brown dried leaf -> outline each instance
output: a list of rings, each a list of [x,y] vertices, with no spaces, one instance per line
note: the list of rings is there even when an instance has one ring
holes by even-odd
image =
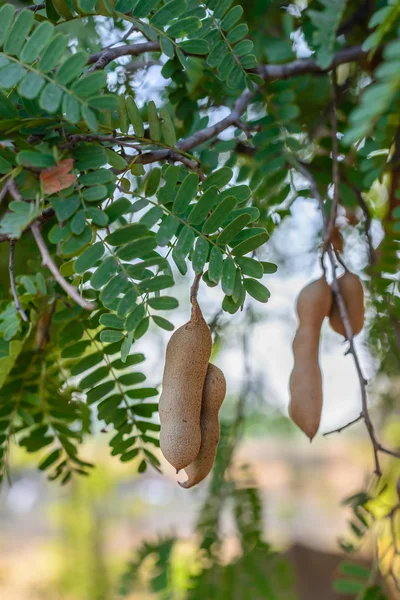
[[[74,174],[69,173],[73,167],[73,159],[69,158],[58,163],[57,166],[49,168],[41,172],[40,177],[41,182],[44,193],[50,195],[70,187],[74,182],[76,178]]]

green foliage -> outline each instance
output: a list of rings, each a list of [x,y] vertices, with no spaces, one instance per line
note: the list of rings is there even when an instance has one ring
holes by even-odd
[[[308,14],[315,28],[314,36],[315,44],[317,48],[316,54],[318,63],[322,69],[327,69],[331,64],[334,54],[336,42],[336,34],[346,7],[346,0],[319,0],[323,6],[323,10],[319,11],[314,10],[310,10]]]

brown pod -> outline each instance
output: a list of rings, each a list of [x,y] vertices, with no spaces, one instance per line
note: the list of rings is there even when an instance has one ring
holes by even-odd
[[[161,427],[160,436],[160,447],[164,456],[178,471],[193,462],[199,452],[201,441],[200,418],[203,388],[212,347],[211,333],[198,304],[194,301],[192,307],[192,315],[190,321],[175,331],[167,346],[162,388],[162,392],[159,403],[159,410]]]
[[[330,313],[332,302],[332,292],[324,277],[322,277],[306,286],[300,293],[297,303],[297,309],[299,320],[299,326],[293,342],[293,350],[295,362],[290,379],[290,387],[291,399],[289,409],[290,417],[307,436],[312,440],[319,427],[322,409],[322,377],[319,362],[319,347],[321,327],[324,319]]]
[[[353,334],[356,335],[362,330],[364,323],[364,293],[362,284],[358,276],[350,272],[346,271],[338,280],[339,288],[343,299],[346,306]],[[332,329],[347,338],[344,324],[340,316],[339,308],[336,300],[334,296],[329,319]]]
[[[226,394],[226,381],[223,372],[213,364],[209,363],[204,385],[202,403],[200,422],[201,426],[201,444],[199,452],[196,458],[190,465],[185,468],[188,480],[178,484],[184,488],[188,488],[192,487],[204,479],[210,472],[214,463],[215,458],[220,435],[220,430],[218,414]]]

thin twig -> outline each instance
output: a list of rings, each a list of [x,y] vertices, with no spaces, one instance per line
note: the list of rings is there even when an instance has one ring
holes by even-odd
[[[50,255],[50,254],[41,234],[39,225],[36,221],[30,227],[31,230],[42,257],[42,264],[48,268],[57,282],[76,303],[87,310],[93,310],[97,307],[95,304],[81,297],[75,287],[70,284],[64,279]]]
[[[45,9],[45,3],[40,3],[42,4],[35,4],[24,7],[23,7],[16,9],[15,13],[18,14],[22,11],[25,10],[29,10],[35,13],[39,11],[40,10]]]
[[[11,240],[9,247],[9,271],[10,283],[13,296],[14,300],[15,307],[18,313],[20,314],[23,321],[28,322],[28,318],[21,305],[20,302],[16,286],[14,270],[14,260],[15,240]]]
[[[277,80],[282,80],[305,74],[323,75],[333,68],[335,68],[342,64],[358,61],[368,54],[359,46],[352,46],[338,51],[328,69],[322,69],[319,65],[313,58],[299,59],[293,61],[285,64],[275,64],[261,65],[253,70],[266,81]],[[124,56],[137,56],[147,52],[161,52],[160,42],[152,41],[147,42],[125,45],[114,48],[105,48],[99,52],[90,56],[88,60],[88,64],[92,64],[90,71],[105,68],[110,62]]]
[[[337,429],[329,431],[323,434],[323,436],[327,436],[336,433],[340,433],[347,428],[358,422],[363,419],[363,415],[362,412],[359,416],[345,425],[340,427]]]
[[[0,191],[0,205],[6,195],[9,190],[9,180],[6,180],[1,190]]]
[[[328,222],[327,221],[323,243],[323,250],[325,251],[329,244],[331,239],[333,230],[336,222],[339,200],[339,187],[340,179],[338,155],[339,155],[338,134],[337,111],[338,98],[337,97],[338,88],[337,83],[336,69],[332,69],[332,93],[333,97],[331,113],[332,131],[332,176],[334,189],[333,190],[333,198],[331,210]]]

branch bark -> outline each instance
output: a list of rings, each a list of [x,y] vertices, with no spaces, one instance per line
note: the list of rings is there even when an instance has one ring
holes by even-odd
[[[82,298],[75,287],[70,284],[63,278],[51,256],[41,234],[39,225],[36,221],[30,227],[35,240],[42,257],[42,264],[48,268],[52,274],[54,278],[69,296],[80,306],[87,310],[93,310],[97,307],[95,304]]]

